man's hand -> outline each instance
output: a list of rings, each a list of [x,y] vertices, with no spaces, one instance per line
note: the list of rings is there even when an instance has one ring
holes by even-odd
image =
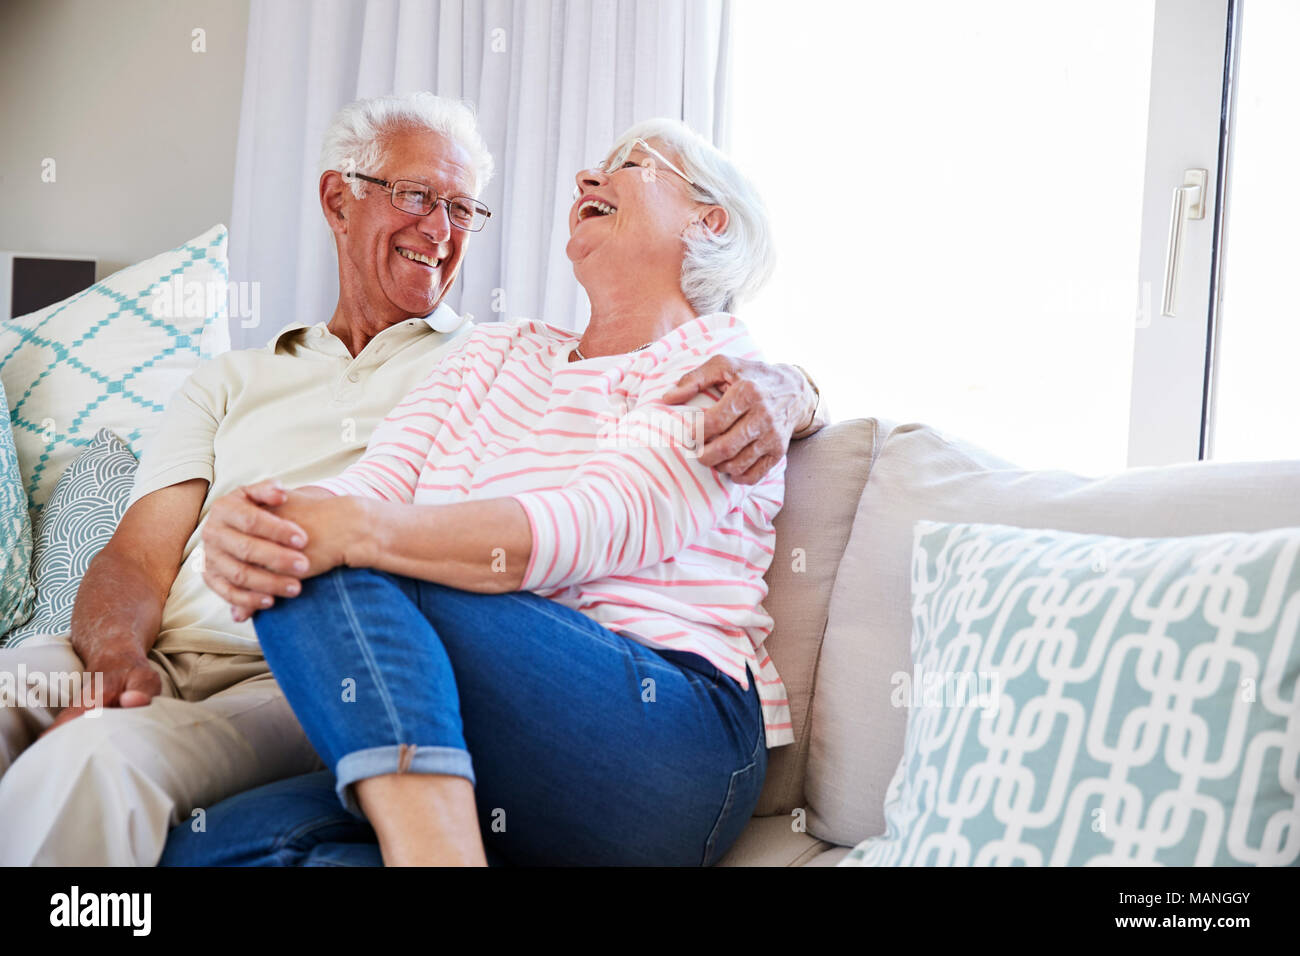
[[[103,676],[96,707],[142,707],[161,692],[161,678],[148,662],[147,655],[159,633],[164,605],[182,562],[184,546],[196,527],[208,486],[207,479],[194,478],[147,493],[128,508],[109,541],[91,561],[78,587],[71,620],[70,642],[86,671]],[[64,709],[46,732],[79,717],[91,707],[73,706]]]
[[[742,484],[755,484],[785,455],[792,434],[812,420],[816,406],[816,396],[804,375],[791,365],[770,365],[763,362],[716,355],[680,379],[663,397],[667,404],[680,404],[713,385],[723,388],[723,397],[704,412],[703,427],[704,446],[698,459]]]
[[[83,666],[92,674],[102,674],[102,693],[95,701],[93,706],[77,705],[64,708],[49,728],[44,731],[42,736],[78,717],[95,707],[138,707],[146,705],[161,692],[161,680],[159,675],[150,665],[137,646],[129,642],[122,642],[119,648],[106,648],[102,657],[84,661]]]
[[[204,579],[211,588],[231,605],[233,620],[245,621],[257,610],[272,606],[276,596],[293,597],[300,593],[302,579],[320,574],[345,562],[347,546],[365,537],[358,499],[332,496],[318,489],[288,491],[276,481],[262,481],[239,489],[214,501],[204,528]]]

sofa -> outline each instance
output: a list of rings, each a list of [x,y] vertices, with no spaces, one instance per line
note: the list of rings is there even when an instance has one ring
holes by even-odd
[[[1226,531],[1261,531],[1276,527],[1300,527],[1300,461],[1189,464],[1089,477],[1061,471],[1029,471],[923,424],[896,424],[872,418],[843,421],[789,447],[785,504],[776,521],[776,547],[764,604],[776,623],[766,644],[789,691],[795,743],[769,752],[767,778],[754,817],[719,866],[835,866],[865,839],[885,833],[885,798],[904,747],[908,710],[893,704],[898,677],[912,673],[910,568],[914,524],[919,520],[979,522],[1126,536],[1172,537]],[[66,474],[70,501],[59,491],[53,496],[45,533],[86,540],[76,560],[55,553],[49,557],[72,573],[110,536],[129,492],[136,459],[112,433],[105,430]],[[67,574],[58,595],[69,612],[77,581]]]
[[[827,866],[850,862],[852,848],[886,832],[885,800],[904,750],[909,711],[893,702],[897,681],[911,673],[913,528],[918,521],[969,522],[1128,537],[1161,538],[1300,527],[1300,461],[1249,463],[1200,462],[1091,477],[1059,471],[1029,471],[929,426],[868,418],[843,421],[789,447],[785,504],[776,521],[777,541],[764,604],[776,623],[767,645],[789,693],[795,743],[770,752],[766,782],[753,818],[719,866]],[[174,250],[129,268],[73,298],[0,326],[3,384],[8,393],[18,469],[32,508],[31,535],[37,540],[32,575],[38,591],[28,631],[65,631],[80,574],[121,517],[135,463],[168,399],[200,359],[227,349],[225,312],[168,308],[171,285],[224,291],[226,231],[218,226]],[[9,511],[24,518],[22,489]]]
[[[1030,471],[928,426],[865,418],[841,422],[789,447],[785,504],[776,521],[777,541],[764,604],[776,623],[766,645],[789,692],[795,743],[770,752],[766,781],[754,818],[719,865],[839,865],[863,841],[886,832],[885,800],[904,750],[909,710],[894,703],[898,680],[912,673],[911,566],[916,522],[968,522],[1116,536],[1161,538],[1300,527],[1300,461],[1249,463],[1200,462],[1091,477],[1060,471]],[[0,396],[8,395],[13,444],[0,450],[0,493],[7,491],[15,541],[6,579],[24,583],[30,562],[36,593],[30,620],[0,637],[0,644],[32,632],[66,632],[81,573],[122,517],[137,457],[155,432],[163,408],[198,362],[228,349],[225,226],[217,225],[177,248],[123,270],[68,300],[0,325]],[[1300,834],[1300,806],[1282,807],[1280,821]],[[15,607],[33,604],[30,587],[9,594]]]
[[[885,831],[885,796],[903,751],[908,712],[890,699],[900,675],[911,673],[909,568],[916,520],[979,522],[1131,537],[1170,537],[1300,526],[1300,461],[1249,463],[1204,462],[1132,469],[1096,478],[1059,471],[1030,471],[923,424],[897,424],[872,418],[841,422],[789,448],[785,505],[777,520],[776,556],[766,578],[770,591],[764,603],[776,623],[767,645],[789,692],[796,743],[770,752],[766,782],[754,818],[718,866],[833,866],[843,862],[853,846]]]

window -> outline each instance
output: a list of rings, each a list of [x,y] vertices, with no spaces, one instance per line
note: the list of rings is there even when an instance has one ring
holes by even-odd
[[[930,424],[1026,467],[1057,467],[1095,474],[1126,466],[1150,79],[1154,2],[972,4],[955,0],[849,4],[803,0],[795,18],[786,3],[750,0],[734,5],[735,90],[731,152],[755,180],[770,208],[780,263],[773,281],[742,313],[771,357],[797,361],[815,375],[837,418],[875,416]]]
[[[1292,0],[1249,0],[1242,10],[1238,81],[1235,98],[1227,214],[1223,251],[1224,263],[1214,406],[1212,456],[1217,459],[1256,460],[1300,457],[1300,306],[1291,285],[1300,265],[1300,197],[1293,185],[1300,156],[1300,69],[1293,54],[1294,38],[1300,34],[1300,6]]]

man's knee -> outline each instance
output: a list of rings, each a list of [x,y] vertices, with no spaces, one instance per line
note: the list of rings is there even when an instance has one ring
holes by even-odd
[[[0,794],[8,795],[22,788],[25,780],[30,783],[58,778],[95,778],[99,786],[110,785],[126,770],[136,779],[153,777],[165,764],[159,749],[140,740],[139,723],[133,714],[118,708],[107,708],[91,711],[41,737],[25,749],[0,783]],[[1,812],[0,819],[8,820]]]
[[[175,802],[165,777],[169,772],[162,753],[140,734],[136,716],[115,707],[79,717],[36,741],[23,752],[0,781],[0,826],[4,830],[0,862],[12,865],[49,864],[116,865],[126,863],[154,864],[167,828],[174,818]]]

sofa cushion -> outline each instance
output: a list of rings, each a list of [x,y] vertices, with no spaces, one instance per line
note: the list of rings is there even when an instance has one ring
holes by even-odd
[[[795,743],[771,750],[765,785],[755,812],[759,815],[785,814],[802,805],[809,731],[808,713],[818,653],[825,629],[830,592],[852,525],[853,517],[883,428],[876,419],[859,419],[832,425],[805,439],[791,443],[788,453],[784,504],[775,521],[776,539],[774,558],[765,579],[770,591],[762,604],[774,620],[774,630],[765,643],[789,694]]]
[[[740,836],[716,866],[730,867],[777,866],[784,867],[806,865],[832,848],[826,843],[810,836],[792,825],[794,821],[790,815],[753,816]],[[837,848],[843,854],[849,853],[849,848]]]
[[[111,431],[103,428],[64,473],[37,522],[32,572],[36,590],[36,604],[29,622],[11,631],[0,644],[13,647],[36,635],[65,634],[70,630],[73,607],[78,588],[91,560],[111,538],[128,504],[138,463],[128,447]]]
[[[851,855],[861,865],[1156,865],[1189,866],[1290,865],[1300,860],[1300,795],[1293,784],[1300,725],[1300,528],[1166,538],[1117,537],[995,525],[918,521],[911,562],[913,674],[896,689],[908,713],[904,752],[885,801],[886,835],[866,839]]]
[[[181,246],[122,270],[62,302],[0,324],[0,376],[7,392],[16,446],[33,522],[67,467],[103,427],[115,431],[138,457],[160,422],[166,404],[201,360],[228,350],[226,228],[219,225]]]
[[[1253,463],[1195,463],[1157,468],[1138,468],[1095,479],[1061,471],[1023,471],[985,451],[949,438],[922,424],[894,427],[883,444],[861,498],[832,595],[811,715],[812,734],[806,783],[809,833],[838,845],[852,845],[884,832],[883,804],[887,788],[902,753],[906,711],[891,702],[894,675],[910,673],[910,557],[915,520],[980,522],[1124,536],[1159,537],[1300,526],[1300,461]]]
[[[832,867],[844,865],[851,851],[849,847],[832,846],[801,865],[811,867]]]

